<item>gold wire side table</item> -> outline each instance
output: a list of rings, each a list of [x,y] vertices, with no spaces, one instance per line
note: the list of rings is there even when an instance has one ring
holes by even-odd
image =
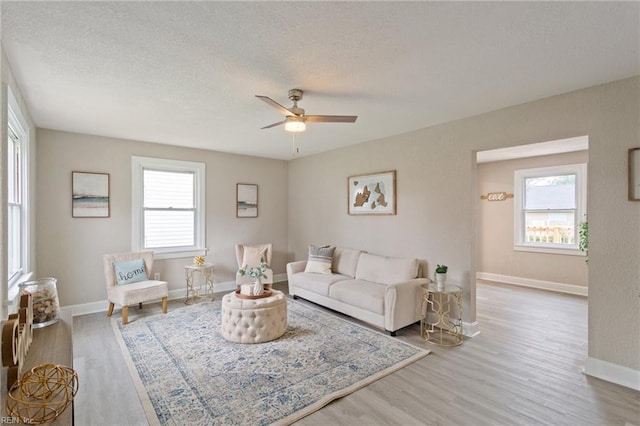
[[[446,285],[443,287],[438,287],[436,283],[422,284],[423,296],[421,310],[421,335],[427,342],[441,346],[457,346],[463,344],[462,313],[462,291],[460,287],[452,285]]]
[[[185,266],[186,284],[186,295],[185,304],[191,304],[201,297],[211,297],[212,302],[214,300],[213,271],[213,264],[209,263],[205,263],[201,265],[196,265],[194,264]],[[202,281],[197,283],[194,279],[195,272],[199,272],[202,276]]]

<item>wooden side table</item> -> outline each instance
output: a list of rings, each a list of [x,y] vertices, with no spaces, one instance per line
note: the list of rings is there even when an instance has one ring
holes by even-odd
[[[442,346],[457,346],[463,344],[462,321],[462,291],[460,287],[452,285],[446,285],[442,288],[439,288],[436,283],[422,284],[423,296],[421,311],[421,335],[427,342]]]
[[[214,300],[213,275],[213,264],[209,263],[205,263],[201,265],[196,265],[194,264],[185,266],[186,284],[186,296],[185,303],[190,304],[200,297],[206,297],[210,296],[212,301]],[[194,273],[199,272],[202,276],[202,281],[198,282],[194,281]]]

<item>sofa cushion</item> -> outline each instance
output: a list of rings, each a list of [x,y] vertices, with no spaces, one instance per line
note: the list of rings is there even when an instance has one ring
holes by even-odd
[[[356,277],[355,276],[356,269],[361,252],[360,250],[340,248],[336,248],[335,253],[334,251],[332,270],[340,274],[345,275],[352,277]]]
[[[326,246],[320,247],[309,245],[308,252],[308,260],[305,268],[305,272],[309,272],[327,274],[332,274],[332,259],[335,249],[335,247]]]
[[[356,279],[354,280],[347,280],[338,282],[332,285],[329,290],[329,296],[334,299],[353,306],[383,315],[384,313],[384,298],[387,287],[388,286],[368,281]]]
[[[417,278],[419,267],[418,259],[386,257],[367,253],[362,253],[359,258],[357,267],[354,278],[384,284],[392,284],[406,281],[412,279]]]
[[[290,277],[290,281],[289,285],[295,287],[304,289],[321,295],[328,296],[329,294],[329,289],[331,285],[339,281],[352,279],[350,277],[339,274],[322,274],[306,272],[302,272],[294,274]]]

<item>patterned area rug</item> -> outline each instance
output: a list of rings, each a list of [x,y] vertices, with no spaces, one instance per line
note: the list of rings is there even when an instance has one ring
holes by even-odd
[[[248,425],[289,424],[319,409],[333,400],[355,391],[427,355],[429,350],[415,347],[383,334],[349,322],[306,304],[288,299],[288,329],[282,337],[271,342],[256,344],[228,343],[220,334],[220,301],[203,303],[171,311],[167,314],[137,319],[123,327],[119,320],[112,320],[115,332],[135,383],[150,425]]]

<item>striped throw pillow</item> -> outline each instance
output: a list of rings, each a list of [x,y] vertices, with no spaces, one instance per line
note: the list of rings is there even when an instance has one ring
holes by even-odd
[[[325,246],[321,247],[317,247],[313,245],[309,245],[309,254],[305,272],[319,273],[328,274],[332,274],[332,260],[335,249],[335,247]]]

